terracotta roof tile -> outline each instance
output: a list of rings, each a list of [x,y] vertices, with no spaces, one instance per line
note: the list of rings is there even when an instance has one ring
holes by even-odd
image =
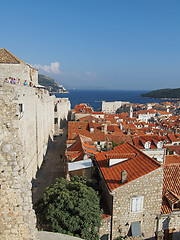
[[[102,152],[95,155],[95,158],[100,169],[103,175],[107,185],[110,191],[111,191],[140,177],[147,174],[148,173],[157,169],[162,166],[158,163],[158,162],[149,157],[145,154],[132,145],[128,143],[125,143],[121,145],[116,147],[111,151],[108,152],[108,154],[133,154],[133,157],[130,155],[132,157],[127,160],[111,166],[109,168],[108,163],[108,159],[106,155],[107,154],[106,152]],[[122,184],[121,179],[121,173],[124,169],[127,173],[127,182]]]
[[[93,123],[94,128],[94,132],[90,132],[89,123],[87,122],[75,122],[71,121],[73,122],[68,122],[68,140],[72,139],[79,134],[83,135],[90,138],[94,141],[105,141],[106,139],[104,132],[100,132],[102,131],[98,129],[101,128],[101,124],[99,123]]]
[[[16,64],[20,64],[20,60],[19,60],[12,54],[4,48],[0,49],[0,63],[4,63],[8,64],[11,63]]]
[[[0,51],[0,63],[9,64],[18,64],[22,63],[28,66],[33,69],[38,70],[32,67],[28,64],[24,62],[20,59],[11,53],[6,49],[5,48],[1,48]]]
[[[171,213],[171,211],[172,211],[167,199],[165,196],[165,195],[167,191],[171,191],[172,192],[178,196],[180,196],[180,164],[171,164],[169,165],[165,165],[163,166],[164,170],[163,185],[162,201],[162,205],[161,212],[164,214]]]
[[[177,153],[176,154],[180,155],[180,145],[175,145],[171,146],[166,146],[167,149],[168,147],[168,149],[173,151]]]
[[[165,160],[165,164],[171,164],[176,163],[180,163],[180,156],[178,155],[166,155]]]

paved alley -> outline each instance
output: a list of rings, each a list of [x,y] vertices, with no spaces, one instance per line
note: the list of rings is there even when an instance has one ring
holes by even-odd
[[[67,136],[67,126],[64,126],[64,131],[62,136],[58,136],[53,142],[50,148],[45,157],[45,161],[40,169],[37,174],[37,178],[33,183],[32,196],[33,200],[33,204],[35,204],[43,195],[45,188],[49,186],[53,183],[54,183],[56,178],[65,177],[65,164],[63,160],[65,155],[66,142]],[[62,159],[61,160],[60,155],[62,155]]]

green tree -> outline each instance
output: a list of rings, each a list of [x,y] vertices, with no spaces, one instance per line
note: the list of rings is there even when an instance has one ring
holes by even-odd
[[[52,185],[45,190],[44,197],[38,201],[35,207],[36,212],[39,224],[42,226],[45,225],[49,227],[52,232],[58,232],[66,234],[83,238],[88,240],[93,239],[99,239],[98,231],[98,227],[100,227],[101,219],[100,200],[97,192],[91,187],[92,183],[85,178],[81,177],[75,177],[68,181],[63,178],[57,179],[54,185]]]
[[[111,143],[112,141],[112,146],[114,147],[118,146],[118,144],[112,140]]]

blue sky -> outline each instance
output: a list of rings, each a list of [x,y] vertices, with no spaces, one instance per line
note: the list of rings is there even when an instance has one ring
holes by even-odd
[[[1,2],[1,10],[0,19],[1,23],[0,34],[0,48],[4,47],[11,52],[24,61],[38,68],[40,73],[52,77],[58,82],[63,84],[71,88],[97,88],[135,90],[147,90],[165,88],[175,88],[180,87],[180,0],[174,0],[170,1],[164,0],[52,0],[20,1],[7,0]]]

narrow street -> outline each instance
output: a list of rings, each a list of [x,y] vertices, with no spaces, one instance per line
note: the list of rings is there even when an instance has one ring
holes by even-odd
[[[43,195],[45,188],[49,186],[53,183],[54,183],[56,178],[65,177],[65,164],[63,160],[65,156],[65,152],[67,135],[67,123],[64,127],[64,131],[62,136],[58,136],[53,142],[45,157],[45,161],[40,169],[37,174],[37,178],[33,183],[32,194],[33,204],[35,204]],[[60,155],[62,155],[62,158],[60,158]]]

